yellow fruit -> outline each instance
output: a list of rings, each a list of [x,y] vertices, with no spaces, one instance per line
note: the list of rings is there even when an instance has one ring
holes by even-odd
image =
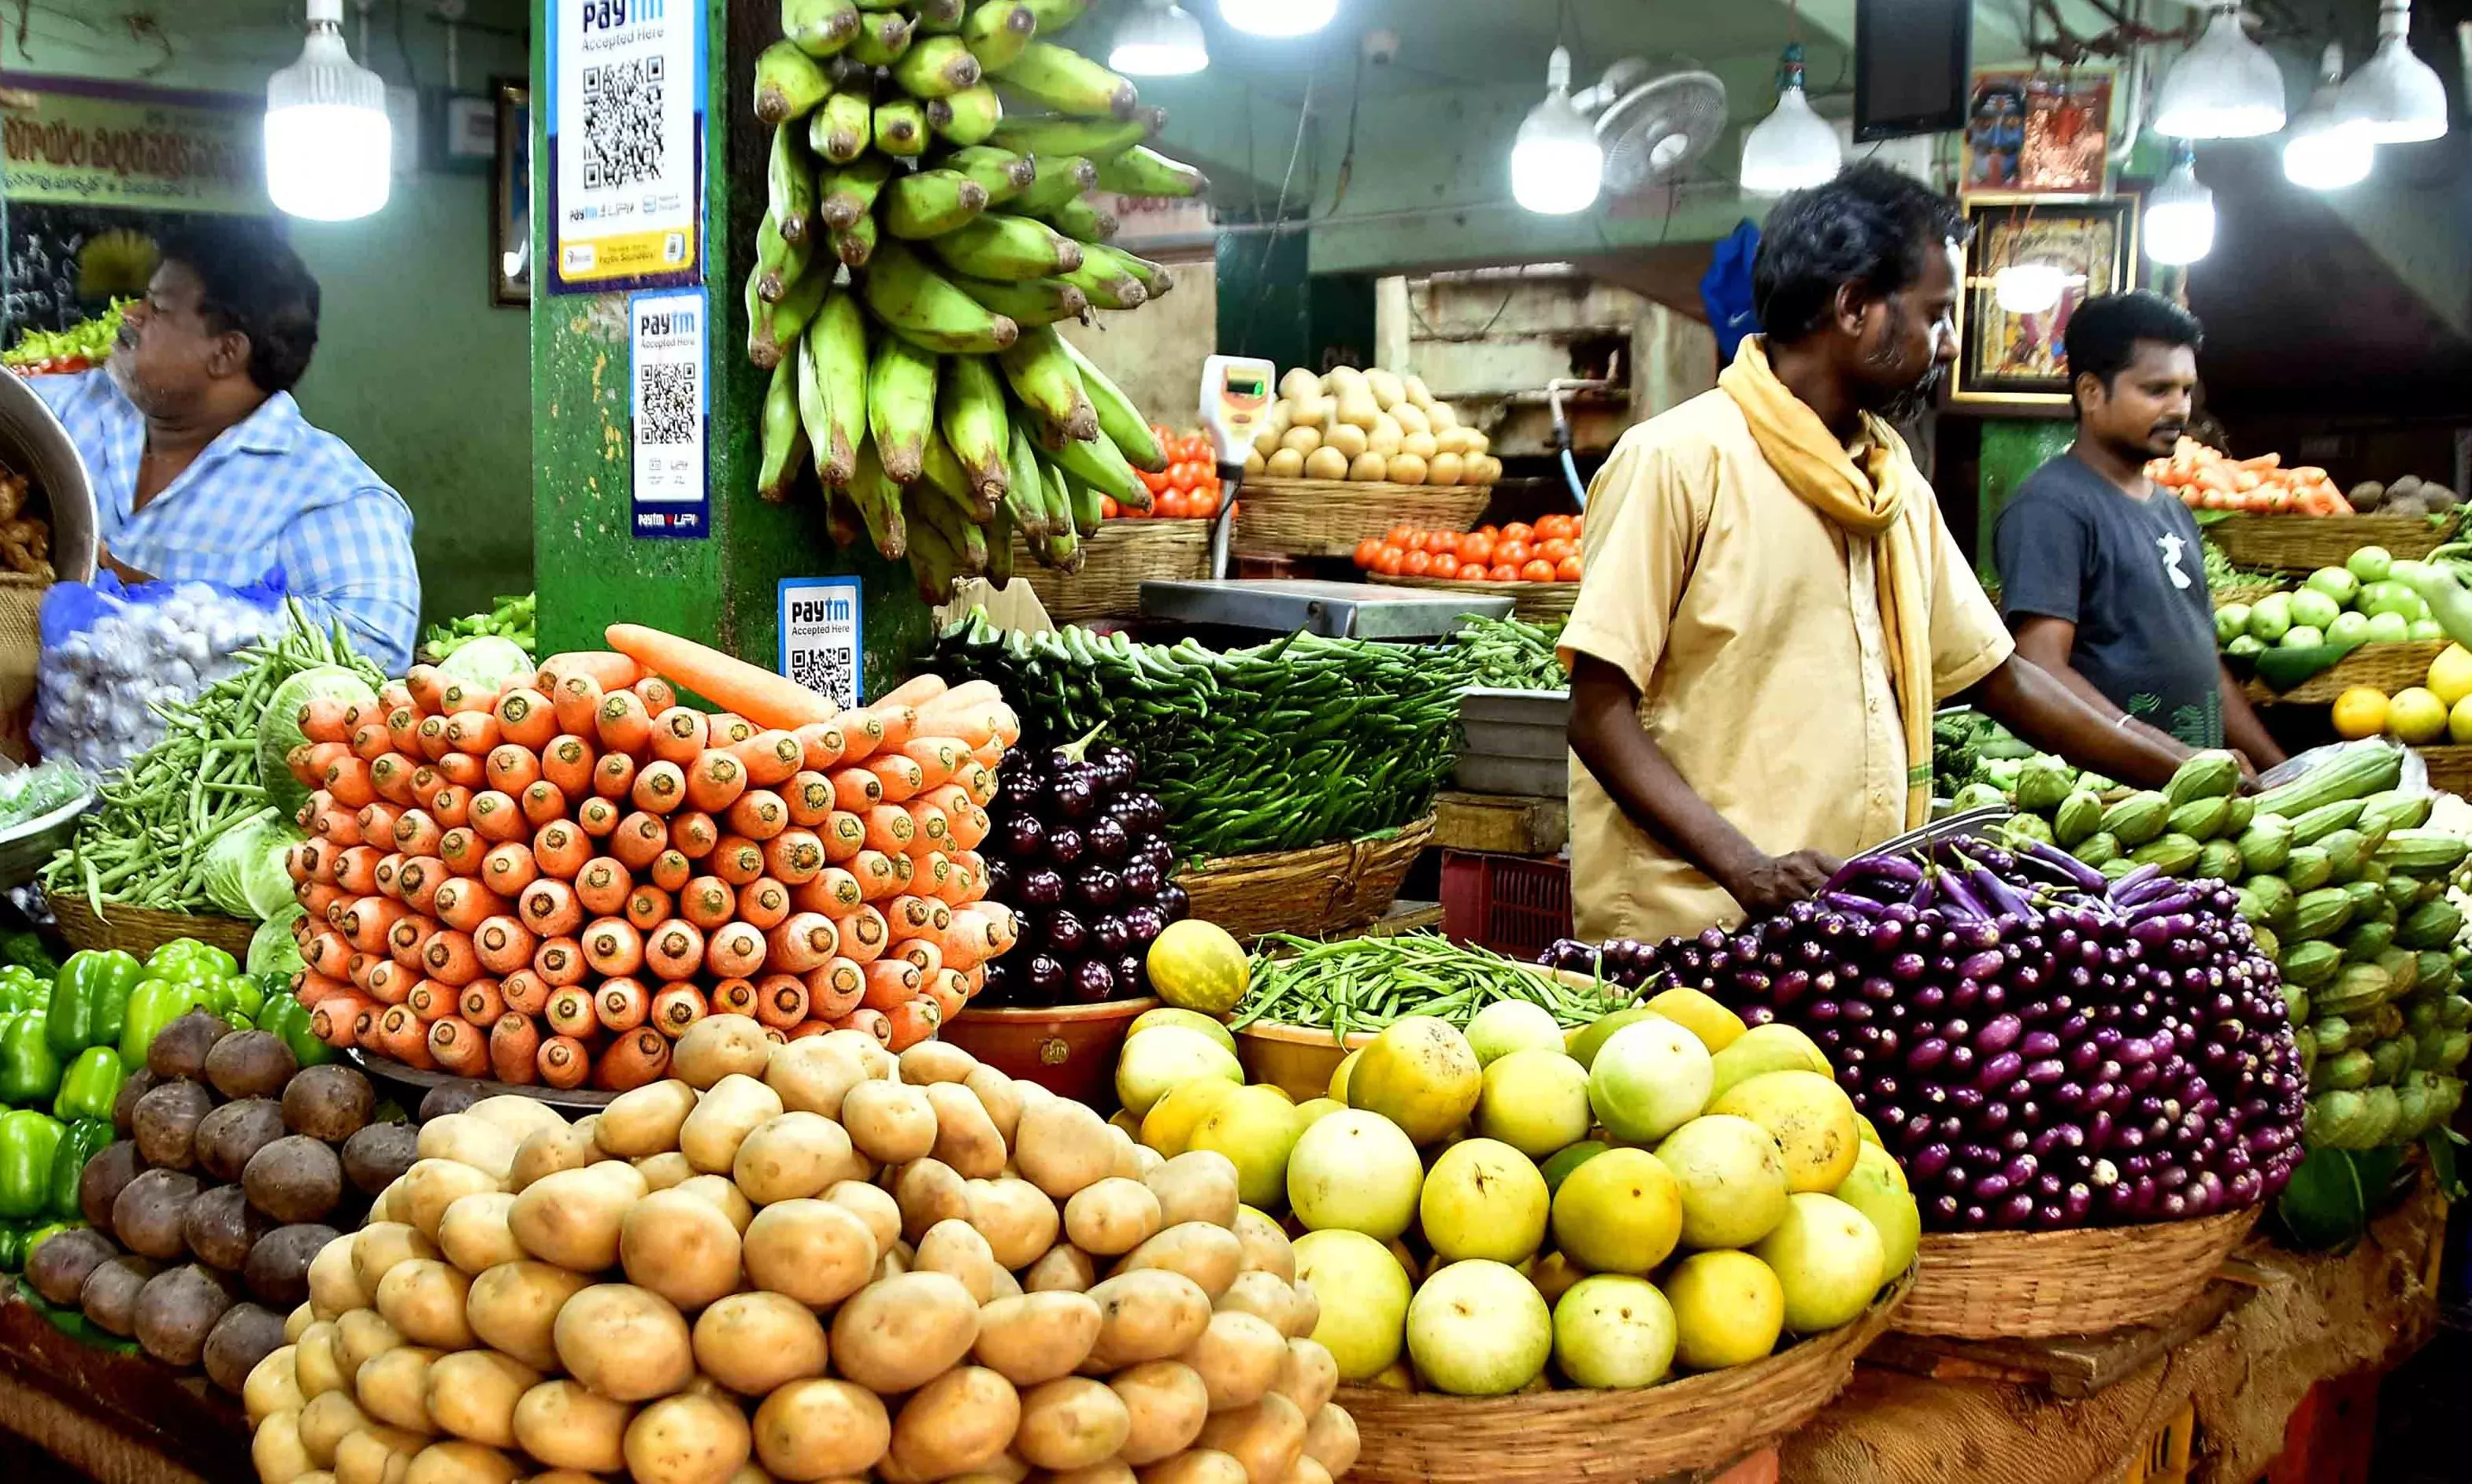
[[[1508,1143],[1483,1138],[1462,1141],[1434,1162],[1420,1191],[1419,1226],[1437,1256],[1447,1260],[1485,1259],[1514,1264],[1532,1258],[1545,1236],[1550,1200],[1545,1182],[1531,1160]]]
[[[2371,687],[2353,687],[2341,694],[2333,706],[2331,718],[2338,735],[2347,740],[2355,740],[2378,735],[2386,729],[2389,701],[2384,694]]]
[[[1772,1270],[1783,1289],[1786,1327],[1800,1335],[1837,1328],[1861,1315],[1885,1278],[1886,1247],[1879,1229],[1857,1209],[1825,1193],[1805,1191],[1794,1194],[1786,1219],[1752,1250]]]
[[[1563,1180],[1551,1204],[1550,1224],[1555,1244],[1570,1260],[1591,1271],[1645,1275],[1663,1261],[1678,1242],[1682,1221],[1681,1193],[1675,1176],[1650,1151],[1616,1147],[1586,1161]]]
[[[1211,1077],[1241,1086],[1245,1072],[1233,1052],[1213,1038],[1184,1025],[1157,1025],[1127,1039],[1120,1052],[1115,1081],[1120,1103],[1127,1110],[1142,1117],[1173,1088],[1196,1078]]]
[[[1361,1053],[1360,1048],[1346,1052],[1334,1070],[1327,1091],[1327,1096],[1343,1104],[1346,1102],[1348,1083],[1351,1072]]]
[[[1217,1076],[1204,1076],[1183,1082],[1171,1089],[1137,1121],[1134,1132],[1139,1142],[1169,1159],[1187,1151],[1193,1131],[1223,1098],[1241,1091],[1239,1085]]]
[[[2398,692],[2389,703],[2386,716],[2386,728],[2398,740],[2413,745],[2432,743],[2446,734],[2450,709],[2438,696],[2423,687],[2411,687]]]
[[[2454,704],[2450,712],[2448,726],[2450,740],[2458,743],[2472,743],[2472,695]]]
[[[1704,1371],[1747,1363],[1771,1354],[1783,1326],[1784,1293],[1776,1274],[1757,1258],[1740,1251],[1723,1250],[1700,1253],[1676,1265],[1661,1287],[1674,1311],[1676,1335],[1676,1361],[1691,1369]]]
[[[1853,1171],[1862,1143],[1855,1110],[1848,1095],[1832,1081],[1815,1072],[1784,1070],[1747,1079],[1708,1104],[1708,1113],[1738,1115],[1769,1131],[1782,1150],[1790,1189],[1795,1192],[1824,1192],[1835,1189]]]
[[[1237,1168],[1240,1200],[1259,1208],[1274,1208],[1287,1194],[1287,1165],[1300,1131],[1295,1109],[1274,1088],[1247,1086],[1220,1098],[1193,1129],[1186,1145],[1187,1150],[1210,1150],[1225,1156]]]
[[[1320,1313],[1311,1338],[1330,1352],[1343,1380],[1367,1380],[1383,1373],[1399,1359],[1412,1293],[1408,1276],[1384,1243],[1355,1231],[1310,1232],[1293,1244],[1297,1276],[1313,1284]]]
[[[1529,1048],[1500,1058],[1486,1067],[1475,1120],[1479,1135],[1507,1142],[1533,1160],[1542,1160],[1587,1135],[1593,1117],[1587,1095],[1588,1075],[1576,1061],[1557,1050]]]
[[[1464,1036],[1453,1025],[1433,1017],[1409,1016],[1391,1024],[1364,1050],[1349,1075],[1346,1091],[1349,1106],[1373,1112],[1395,1121],[1418,1145],[1433,1143],[1457,1130],[1472,1115],[1482,1091],[1482,1070]]]
[[[1785,1216],[1791,1191],[1779,1142],[1764,1127],[1745,1118],[1717,1114],[1695,1119],[1675,1131],[1653,1151],[1679,1185],[1682,1213],[1681,1241],[1696,1249],[1746,1247],[1767,1236]]]
[[[1920,1232],[1919,1210],[1898,1163],[1877,1144],[1865,1143],[1860,1153],[1854,1172],[1831,1193],[1867,1217],[1879,1234],[1883,1249],[1883,1280],[1895,1277],[1915,1260]]]
[[[1832,1076],[1831,1068],[1818,1046],[1803,1032],[1779,1021],[1747,1029],[1731,1045],[1712,1057],[1711,1099],[1722,1096],[1735,1085],[1753,1076],[1775,1071],[1802,1070]]]
[[[1218,926],[1195,917],[1173,923],[1152,942],[1145,963],[1153,988],[1170,1006],[1223,1014],[1233,1009],[1243,998],[1249,981],[1249,960],[1232,935]]]
[[[2452,644],[2430,665],[2427,675],[2427,688],[2451,708],[2472,695],[2472,650],[2466,650],[2460,644]]]
[[[1148,1011],[1136,1018],[1128,1028],[1129,1036],[1158,1025],[1178,1025],[1199,1030],[1218,1040],[1231,1052],[1238,1049],[1234,1037],[1224,1022],[1214,1016],[1181,1008],[1162,1007]]]
[[[1320,1119],[1334,1113],[1346,1111],[1344,1103],[1327,1096],[1312,1098],[1295,1105],[1295,1110],[1299,1132]]]
[[[1699,1037],[1712,1054],[1723,1050],[1747,1029],[1744,1020],[1700,989],[1677,985],[1648,1000],[1646,1007],[1679,1023]]]

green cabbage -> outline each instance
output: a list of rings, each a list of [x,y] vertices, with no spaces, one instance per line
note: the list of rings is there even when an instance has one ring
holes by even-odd
[[[341,666],[321,666],[299,671],[276,688],[257,726],[258,775],[271,802],[287,820],[296,814],[311,791],[292,776],[287,760],[291,750],[308,741],[298,727],[300,708],[313,699],[331,697],[374,708],[378,695],[360,675]]]
[[[222,833],[208,847],[199,868],[200,883],[208,900],[220,910],[234,917],[270,917],[293,903],[294,892],[284,862],[285,854],[306,836],[267,811]]]
[[[438,670],[446,678],[498,692],[519,682],[528,683],[537,672],[538,665],[523,648],[509,638],[486,634],[467,641],[439,662]]]
[[[295,902],[267,919],[253,934],[243,966],[250,975],[272,974],[297,975],[305,969],[305,963],[292,931],[293,924],[304,915],[304,909]]]

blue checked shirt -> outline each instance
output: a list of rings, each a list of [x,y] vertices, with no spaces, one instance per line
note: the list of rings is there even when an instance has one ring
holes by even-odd
[[[165,580],[199,579],[244,587],[280,567],[288,590],[321,624],[341,619],[357,651],[393,675],[408,669],[417,624],[421,587],[411,543],[413,519],[407,505],[340,439],[308,424],[290,392],[276,392],[242,422],[226,431],[143,509],[134,508],[135,486],[145,441],[144,418],[103,369],[31,379],[30,384],[61,420],[93,475],[102,542],[121,564]]]

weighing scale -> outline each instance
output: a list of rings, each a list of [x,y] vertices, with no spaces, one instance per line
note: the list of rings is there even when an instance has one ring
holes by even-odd
[[[1513,606],[1509,597],[1304,579],[1234,580],[1227,577],[1229,528],[1242,486],[1245,455],[1271,411],[1275,368],[1268,360],[1212,354],[1205,362],[1200,384],[1199,417],[1212,436],[1224,495],[1210,534],[1210,579],[1144,580],[1138,600],[1143,616],[1183,623],[1285,633],[1303,629],[1326,637],[1398,640],[1437,640],[1456,632],[1468,617],[1505,618]]]

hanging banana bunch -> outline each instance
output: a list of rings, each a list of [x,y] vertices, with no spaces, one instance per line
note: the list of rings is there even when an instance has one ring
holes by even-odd
[[[1164,113],[1140,106],[1133,83],[1052,40],[1087,10],[1090,0],[781,0],[783,36],[757,59],[753,110],[772,130],[755,264],[746,287],[749,359],[772,374],[760,417],[759,493],[787,501],[809,466],[824,491],[834,538],[911,562],[922,598],[942,603],[962,576],[1010,578],[1014,532],[1040,563],[1078,570],[1104,496],[1139,510],[1151,501],[1135,471],[1164,469],[1165,456],[1131,400],[1054,328],[1093,310],[1130,310],[1174,287],[1166,268],[1107,245],[1118,224],[1085,194],[1192,198],[1207,190],[1202,174],[1150,149]]]

